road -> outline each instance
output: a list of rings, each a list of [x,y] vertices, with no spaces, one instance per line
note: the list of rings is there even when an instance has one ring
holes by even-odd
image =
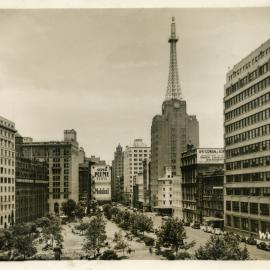
[[[184,227],[186,228],[187,238],[187,242],[190,242],[194,240],[196,243],[194,247],[189,250],[190,252],[194,254],[195,250],[202,246],[206,244],[212,234],[208,233],[205,232],[200,229],[194,229],[190,227]],[[270,252],[258,249],[256,246],[248,245],[247,244],[247,248],[249,252],[251,260],[270,260]],[[155,230],[161,226],[163,221],[162,220],[161,216],[156,216],[155,213],[151,212],[145,212],[144,214],[152,218],[154,225]],[[123,206],[119,206],[119,208],[123,210],[128,208]],[[245,244],[241,243],[243,247],[244,245]]]

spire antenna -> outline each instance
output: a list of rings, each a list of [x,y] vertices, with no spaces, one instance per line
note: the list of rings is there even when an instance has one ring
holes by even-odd
[[[176,99],[182,99],[181,89],[180,86],[178,72],[177,59],[177,55],[176,44],[178,40],[177,35],[176,37],[176,32],[175,17],[172,17],[171,30],[171,34],[168,41],[170,44],[170,58],[169,71],[169,75],[167,89],[165,100]]]

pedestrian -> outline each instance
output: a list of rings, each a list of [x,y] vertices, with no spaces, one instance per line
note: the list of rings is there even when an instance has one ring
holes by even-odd
[[[149,251],[151,255],[152,253],[152,247],[149,247]]]

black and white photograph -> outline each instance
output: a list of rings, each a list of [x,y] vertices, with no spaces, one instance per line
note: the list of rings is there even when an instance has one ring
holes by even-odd
[[[197,7],[129,7],[77,8],[0,7],[0,259],[0,263],[59,261],[142,261],[246,261],[270,261],[270,2],[267,6]]]

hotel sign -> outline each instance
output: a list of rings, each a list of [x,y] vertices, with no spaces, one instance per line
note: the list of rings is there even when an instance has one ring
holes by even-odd
[[[217,148],[213,148],[211,149],[197,149],[197,164],[223,164],[224,162],[224,149]]]

